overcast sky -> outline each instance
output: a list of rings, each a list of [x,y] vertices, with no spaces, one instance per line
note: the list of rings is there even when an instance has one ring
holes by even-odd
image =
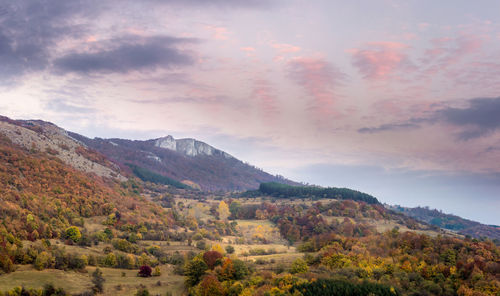
[[[0,0],[0,114],[17,119],[42,119],[90,137],[116,137],[146,139],[168,135],[197,138],[270,172],[300,181],[329,186],[349,187],[371,193],[384,202],[409,206],[426,205],[486,223],[500,224],[500,1],[434,1],[230,0],[69,1],[65,0],[26,1]]]

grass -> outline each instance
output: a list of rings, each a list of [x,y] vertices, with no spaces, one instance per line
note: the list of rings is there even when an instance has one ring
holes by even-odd
[[[45,284],[52,283],[54,286],[59,287],[72,294],[75,294],[90,290],[92,286],[91,279],[91,275],[95,268],[90,266],[86,268],[86,272],[66,271],[50,269],[39,271],[35,270],[32,266],[19,266],[18,271],[0,276],[0,291],[7,291],[19,286],[23,286],[27,288],[42,288]],[[141,278],[137,276],[137,270],[130,270],[107,268],[100,268],[105,279],[103,295],[134,295],[137,290],[142,284],[146,287],[152,295],[164,295],[168,290],[174,295],[182,295],[184,288],[184,277],[172,274],[172,266],[161,266],[162,275],[157,277]],[[122,273],[126,274],[123,277]]]
[[[72,271],[54,270],[53,269],[40,271],[35,270],[31,265],[29,266],[19,266],[18,270],[12,273],[6,274],[0,276],[0,291],[6,291],[22,285],[27,288],[41,288],[46,284],[53,283],[56,287],[60,287],[70,293],[78,293],[90,289],[92,285],[90,279],[89,274]]]
[[[184,277],[172,274],[172,266],[163,265],[161,267],[162,275],[157,277],[142,278],[137,276],[137,270],[128,270],[108,268],[101,268],[103,275],[106,280],[104,284],[104,295],[134,295],[137,290],[142,284],[148,289],[151,295],[163,295],[168,291],[172,292],[173,295],[182,295],[184,288]],[[90,275],[95,269],[95,267],[87,267]],[[125,272],[125,276],[121,275]]]

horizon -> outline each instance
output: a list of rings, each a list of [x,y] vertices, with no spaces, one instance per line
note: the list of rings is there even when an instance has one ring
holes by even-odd
[[[408,207],[412,208],[419,207],[427,208],[431,210],[436,210],[440,212],[445,214],[459,216],[459,217],[481,223],[485,225],[500,227],[500,225],[496,224],[492,224],[484,223],[480,221],[469,218],[438,208],[434,208],[424,204],[420,204],[415,206],[408,206],[403,204],[393,203],[388,203],[383,200],[383,197],[379,197],[369,192],[366,192],[357,188],[350,188],[346,186],[333,186],[326,183],[319,184],[311,183],[301,180],[292,179],[287,176],[277,173],[273,175],[278,175],[295,182],[308,186],[333,187],[353,189],[354,190],[370,194],[379,200],[382,204],[386,204],[392,206],[399,206]],[[100,138],[102,139],[107,140],[118,139],[134,141],[143,141],[154,140],[171,136],[176,140],[185,139],[193,139],[197,141],[201,140],[194,138],[175,137],[172,135],[168,134],[163,136],[150,138],[141,138],[137,139],[129,138],[120,138],[112,137]],[[54,124],[53,122],[48,121],[41,119],[12,119],[17,120],[38,120]],[[227,153],[231,154],[231,152],[219,149],[219,148],[214,146],[207,142],[201,141],[215,148]],[[253,166],[254,165],[244,159],[236,158],[243,162]],[[63,126],[55,125],[69,132],[73,132],[74,131],[66,130]],[[256,167],[257,168],[269,173],[269,172],[262,168]],[[81,134],[81,136],[89,137],[87,135]],[[94,138],[98,138],[100,137],[92,137]]]
[[[329,187],[346,187],[371,194],[384,203],[411,207],[426,206],[485,224],[500,225],[500,34],[500,2],[487,0],[479,4],[467,1],[367,1],[363,5],[338,1],[195,0],[78,2],[55,0],[41,3],[24,0],[15,2],[0,1],[0,113],[14,119],[32,120],[38,118],[87,137],[145,140],[171,135],[176,139],[191,138],[204,142],[274,175],[281,175],[292,180]]]

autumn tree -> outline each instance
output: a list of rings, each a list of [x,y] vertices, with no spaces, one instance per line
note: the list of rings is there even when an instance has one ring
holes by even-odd
[[[222,200],[219,204],[218,209],[219,219],[223,220],[227,220],[228,216],[229,218],[230,213],[228,205],[223,201]]]
[[[208,251],[203,254],[203,259],[204,261],[207,265],[209,269],[213,270],[217,262],[217,260],[223,258],[222,254],[216,251]]]
[[[200,283],[198,287],[198,295],[203,296],[221,296],[225,295],[225,291],[224,288],[215,276],[211,275],[206,275]]]

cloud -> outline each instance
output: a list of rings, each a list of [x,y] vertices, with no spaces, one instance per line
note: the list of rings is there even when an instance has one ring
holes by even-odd
[[[230,33],[226,27],[207,25],[206,24],[205,29],[209,30],[212,34],[212,37],[216,40],[228,40],[229,38],[229,36],[228,36]]]
[[[438,111],[438,115],[445,121],[451,124],[465,128],[465,130],[459,133],[458,137],[462,140],[467,140],[477,138],[483,136],[500,129],[500,97],[495,98],[480,98],[469,100],[469,106],[465,108],[451,108],[451,107]]]
[[[282,54],[299,52],[301,49],[300,47],[289,44],[283,43],[273,43],[271,46],[278,51],[279,54]]]
[[[365,79],[376,80],[389,78],[397,71],[411,71],[415,70],[415,67],[405,52],[408,46],[404,44],[396,42],[373,42],[371,43],[367,43],[363,49],[352,49],[348,51],[352,54],[352,63],[358,70]]]
[[[143,37],[130,35],[122,38],[101,42],[93,46],[94,50],[90,50],[87,52],[75,52],[67,54],[59,58],[55,59],[54,64],[58,71],[64,73],[72,72],[88,74],[91,73],[111,73],[109,72],[124,73],[136,70],[153,70],[157,68],[169,68],[175,66],[189,65],[193,63],[193,59],[189,53],[185,51],[177,49],[174,45],[178,43],[193,42],[193,39],[178,38],[167,36],[163,36]]]
[[[221,95],[214,95],[216,96],[184,97],[170,97],[158,99],[139,99],[129,100],[130,102],[142,104],[150,104],[154,105],[167,104],[175,103],[196,104],[211,104],[226,103],[230,100],[228,97]]]
[[[70,101],[69,103],[67,99],[52,99],[54,100],[50,100],[47,104],[46,107],[51,110],[64,113],[77,114],[86,114],[95,113],[97,109],[87,107],[80,104],[75,104],[71,102]]]
[[[245,8],[256,9],[269,8],[274,6],[278,4],[282,0],[275,0],[271,1],[265,0],[151,0],[151,2],[161,3],[166,4],[173,4],[183,6],[210,6],[220,8]]]
[[[495,98],[480,98],[470,99],[466,101],[467,106],[462,108],[453,107],[444,105],[436,105],[434,110],[426,111],[427,115],[419,118],[412,118],[404,122],[383,124],[377,127],[366,127],[358,129],[358,133],[376,133],[389,131],[413,129],[418,129],[424,124],[431,124],[446,123],[462,129],[457,135],[459,140],[469,140],[485,136],[500,129],[500,97]]]
[[[388,131],[392,131],[396,130],[397,131],[402,130],[419,128],[420,126],[414,123],[391,123],[389,124],[384,124],[377,127],[371,127],[369,128],[367,127],[359,129],[358,130],[359,133],[369,133],[369,134]]]
[[[289,77],[295,82],[304,88],[314,99],[312,107],[320,111],[320,113],[329,113],[336,98],[335,90],[345,79],[345,75],[323,58],[311,57],[297,57],[289,61],[287,67]]]
[[[252,91],[252,97],[257,100],[262,109],[264,115],[266,119],[272,119],[276,114],[277,108],[275,100],[276,100],[275,91],[273,87],[270,82],[264,79],[260,78],[254,80]]]
[[[452,66],[457,64],[469,55],[474,53],[481,48],[483,41],[480,36],[466,35],[461,35],[457,37],[442,37],[431,40],[432,47],[425,51],[424,56],[421,60],[425,68],[423,72],[424,77],[428,77],[432,74],[436,74],[446,70]]]
[[[56,47],[58,42],[68,36],[77,36],[82,34],[82,28],[71,23],[72,18],[78,16],[87,17],[96,15],[101,6],[98,2],[92,1],[83,3],[79,1],[50,0],[46,1],[0,1],[0,79],[8,80],[31,71],[37,71],[45,69],[49,64],[51,49]]]

